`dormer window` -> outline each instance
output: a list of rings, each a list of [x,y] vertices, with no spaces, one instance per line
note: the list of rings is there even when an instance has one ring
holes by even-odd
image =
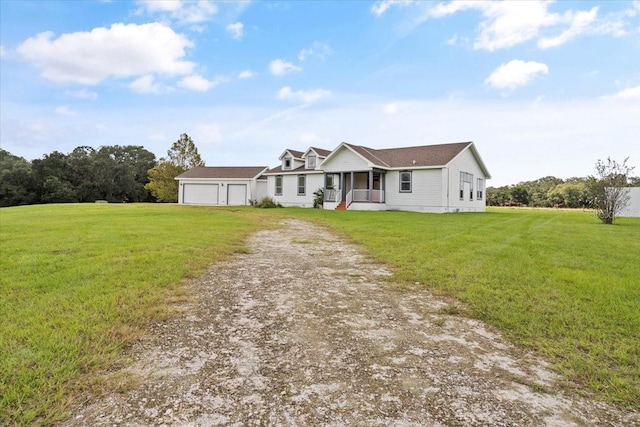
[[[314,169],[316,166],[316,156],[314,155],[309,155],[307,158],[308,168],[310,169]]]
[[[291,169],[291,158],[285,158],[284,160],[284,164],[283,169]]]

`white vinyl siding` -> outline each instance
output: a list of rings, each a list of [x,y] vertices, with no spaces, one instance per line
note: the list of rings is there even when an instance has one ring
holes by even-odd
[[[471,151],[468,149],[462,152],[453,160],[448,165],[446,172],[449,187],[445,194],[445,203],[449,212],[481,212],[485,210],[485,200],[484,193],[482,200],[475,197],[469,197],[478,178],[483,179],[483,194],[484,190],[486,176]],[[473,176],[471,181],[465,184],[463,172]],[[459,196],[462,189],[462,200]]]
[[[427,169],[425,170],[415,170],[411,171],[411,192],[399,192],[401,171],[387,171],[386,176],[385,193],[386,209],[391,209],[406,210],[424,212],[440,212],[445,210],[442,204],[442,169]]]
[[[313,203],[313,192],[319,188],[324,187],[324,175],[321,173],[309,173],[304,175],[292,174],[277,175],[282,178],[282,193],[278,195],[275,194],[275,181],[277,176],[268,176],[268,197],[272,198],[286,207],[312,207]],[[305,176],[305,195],[298,195],[298,180],[299,176]]]
[[[322,166],[323,170],[328,173],[335,172],[362,171],[371,169],[370,165],[364,159],[347,148],[343,148],[340,152],[334,155],[329,161],[325,161]]]

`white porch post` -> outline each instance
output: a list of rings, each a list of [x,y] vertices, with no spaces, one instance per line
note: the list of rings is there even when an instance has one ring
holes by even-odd
[[[373,170],[370,170],[369,173],[369,180],[368,189],[369,187],[368,194],[368,202],[371,203],[373,202]]]

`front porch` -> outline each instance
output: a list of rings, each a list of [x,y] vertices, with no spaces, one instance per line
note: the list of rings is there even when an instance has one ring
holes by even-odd
[[[380,170],[370,170],[368,171],[354,171],[334,173],[325,173],[324,204],[325,209],[357,209],[355,204],[375,204],[377,205],[385,203],[385,172]],[[358,207],[367,210],[377,210],[381,208],[377,206],[366,207],[362,205]]]

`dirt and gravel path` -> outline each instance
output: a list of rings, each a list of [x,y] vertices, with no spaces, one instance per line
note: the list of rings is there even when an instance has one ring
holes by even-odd
[[[569,426],[574,425],[623,426],[640,424],[640,414],[624,412],[600,402],[563,395],[558,389],[557,378],[542,361],[505,341],[496,331],[478,321],[446,313],[450,303],[422,288],[406,289],[384,280],[390,273],[384,267],[366,262],[357,248],[317,226],[297,220],[286,220],[282,229],[257,232],[248,242],[250,250],[226,263],[215,265],[201,280],[191,283],[192,301],[181,306],[179,316],[151,328],[148,335],[130,350],[135,364],[113,375],[129,378],[129,386],[74,408],[65,426],[212,426],[219,425],[348,426]]]

